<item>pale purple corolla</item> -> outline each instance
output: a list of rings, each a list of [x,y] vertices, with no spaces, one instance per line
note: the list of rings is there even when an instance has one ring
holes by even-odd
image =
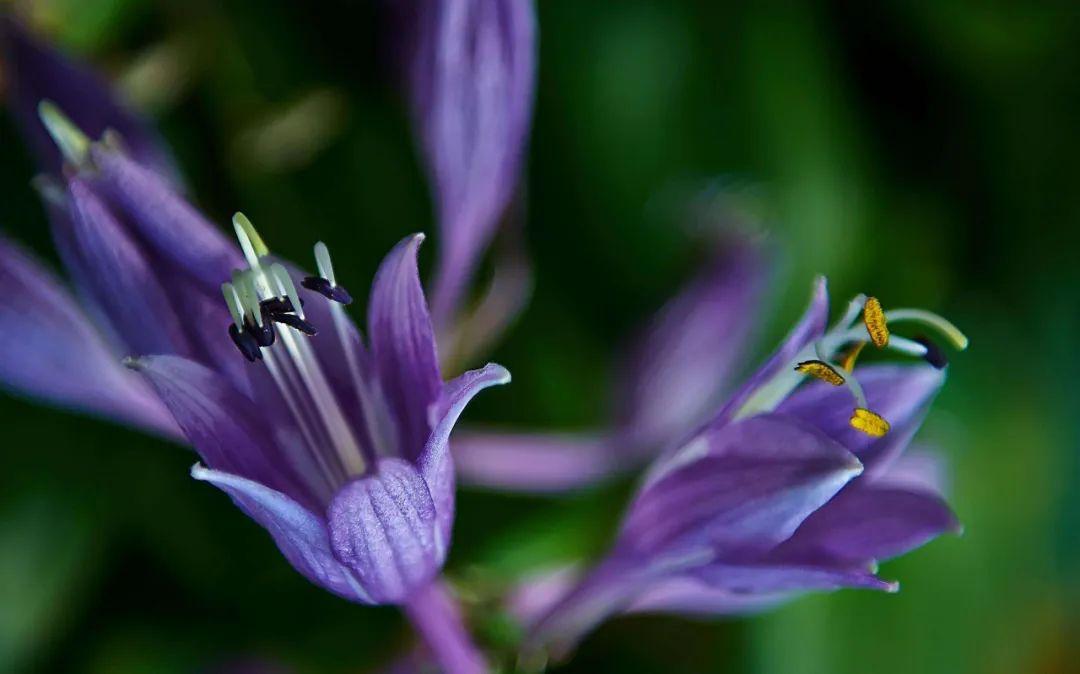
[[[517,191],[529,132],[534,96],[536,61],[536,30],[533,0],[418,0],[402,9],[403,58],[421,154],[433,190],[440,245],[431,305],[436,326],[443,335],[458,329],[462,301],[479,263]],[[517,251],[503,259],[501,285],[492,286],[493,300],[505,305],[512,294],[522,300],[529,284],[521,281],[523,265]]]
[[[550,494],[585,487],[611,477],[632,472],[660,454],[664,448],[680,440],[712,414],[735,383],[734,379],[746,358],[749,339],[754,333],[768,270],[763,249],[744,235],[720,242],[706,265],[652,318],[619,360],[611,385],[612,415],[606,426],[579,432],[514,432],[506,430],[475,428],[463,429],[453,437],[454,455],[462,481],[476,487]]]
[[[653,462],[630,504],[610,552],[585,573],[564,569],[524,588],[514,608],[530,627],[528,647],[562,654],[606,617],[625,612],[670,612],[699,615],[739,613],[768,607],[805,591],[856,588],[895,591],[899,586],[876,576],[877,563],[905,553],[946,531],[959,531],[959,523],[922,467],[901,457],[946,376],[940,353],[926,338],[915,341],[892,335],[880,347],[929,360],[934,364],[876,364],[854,368],[854,348],[866,344],[878,323],[864,306],[876,306],[872,298],[856,297],[834,327],[826,328],[828,302],[823,279],[816,286],[809,309],[773,355],[708,420]],[[912,320],[939,332],[957,348],[966,348],[967,339],[946,320],[923,310],[898,309],[882,313],[880,326]],[[806,384],[808,360],[826,365],[829,374]],[[865,426],[864,419],[885,420],[882,426]]]

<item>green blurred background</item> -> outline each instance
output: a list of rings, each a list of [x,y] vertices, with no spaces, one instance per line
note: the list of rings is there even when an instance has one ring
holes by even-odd
[[[1080,7],[1000,2],[760,3],[541,0],[538,97],[527,179],[528,242],[538,281],[532,304],[493,356],[515,374],[513,386],[481,396],[466,419],[533,428],[588,429],[605,419],[615,349],[692,271],[702,255],[700,210],[686,204],[703,191],[757,213],[780,262],[757,353],[764,353],[798,311],[814,271],[829,274],[835,298],[869,291],[890,305],[923,305],[948,315],[969,333],[973,347],[955,358],[949,381],[920,438],[948,455],[954,506],[967,528],[882,568],[904,585],[898,596],[851,592],[805,598],[762,617],[700,622],[662,616],[611,621],[588,639],[564,672],[1080,672],[1078,565],[1080,360],[1071,352],[1080,323],[1080,134]],[[0,671],[123,673],[203,671],[239,658],[275,661],[302,673],[371,671],[408,647],[410,631],[394,610],[353,606],[306,584],[278,555],[269,538],[216,491],[187,477],[193,454],[106,423],[72,416],[4,396],[0,401],[4,471],[0,475]],[[270,2],[263,0],[43,0],[17,4],[63,47],[109,72],[156,119],[179,159],[195,200],[219,223],[242,207],[278,252],[307,261],[314,236],[331,243],[339,276],[354,290],[366,287],[380,258],[398,238],[417,229],[435,233],[427,190],[413,147],[407,113],[390,76],[378,7],[370,1]],[[523,568],[599,550],[632,485],[620,484],[558,500],[462,493],[449,571],[481,608],[501,583]],[[34,168],[6,112],[0,123],[0,227],[54,261],[43,212],[28,184]],[[478,627],[494,649],[513,642],[513,627],[496,619]],[[421,262],[430,270],[435,236]]]

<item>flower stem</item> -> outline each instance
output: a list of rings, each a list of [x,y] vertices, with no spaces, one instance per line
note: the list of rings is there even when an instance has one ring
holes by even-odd
[[[473,643],[465,627],[459,606],[441,580],[437,578],[413,593],[402,608],[446,674],[485,674],[490,671],[486,660]]]

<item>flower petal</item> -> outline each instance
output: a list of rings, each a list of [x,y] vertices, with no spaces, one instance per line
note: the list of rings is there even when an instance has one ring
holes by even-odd
[[[418,248],[424,237],[419,234],[405,238],[386,256],[375,277],[368,309],[368,321],[372,354],[389,407],[398,415],[400,455],[412,461],[419,455],[430,433],[429,409],[439,396],[441,381],[432,324],[418,273],[416,257]]]
[[[710,412],[717,408],[728,388],[733,368],[743,359],[747,339],[755,325],[753,308],[761,295],[765,268],[757,252],[745,243],[717,259],[663,308],[640,339],[618,384],[618,424],[627,441],[648,447],[653,451],[702,423]]]
[[[69,179],[70,210],[73,236],[85,266],[89,289],[126,345],[129,354],[189,354],[189,348],[178,317],[163,288],[150,259],[124,229],[105,204],[81,178]]]
[[[460,0],[452,2],[424,2],[412,25],[420,27],[411,61],[414,105],[430,179],[437,193],[437,209],[442,237],[434,305],[440,327],[448,324],[475,268],[478,257],[487,246],[516,187],[531,118],[534,90],[535,62],[535,19],[531,0]]]
[[[192,468],[192,476],[198,480],[210,482],[227,493],[241,510],[269,532],[288,562],[309,581],[344,598],[361,603],[375,603],[357,581],[349,569],[339,563],[333,554],[325,522],[288,496],[257,482],[225,472],[209,469],[197,465]]]
[[[770,555],[770,559],[802,561],[839,566],[852,566],[896,557],[918,547],[945,532],[959,530],[959,522],[941,497],[930,492],[883,486],[859,480],[844,489],[828,503],[805,520],[795,534]]]
[[[464,430],[455,435],[451,443],[451,450],[457,470],[463,481],[475,486],[526,492],[556,492],[586,487],[617,472],[634,467],[604,437],[588,435],[554,434],[518,434]]]
[[[777,593],[831,590],[846,588],[859,589],[870,589],[894,593],[899,587],[897,583],[884,581],[866,569],[847,569],[823,566],[784,564],[734,564],[716,563],[694,570],[694,575],[712,587],[746,595],[773,595]]]
[[[831,498],[862,469],[856,458],[840,445],[809,425],[778,415],[760,415],[707,432],[693,442],[693,446],[684,452],[684,464],[647,483],[635,498],[620,535],[619,548],[654,558],[676,557],[706,548],[721,559],[754,551],[764,551],[789,537],[803,520]]]
[[[122,367],[119,356],[109,348],[57,279],[28,254],[6,239],[0,238],[0,304],[0,383],[16,391],[56,404],[134,424],[177,440],[182,436],[168,412],[145,383]]]
[[[7,97],[13,113],[44,171],[59,176],[62,163],[61,154],[38,117],[38,104],[43,100],[51,100],[72,117],[72,121],[91,138],[98,138],[108,129],[113,129],[121,135],[126,148],[136,160],[175,180],[176,171],[173,159],[158,135],[148,123],[120,101],[108,83],[95,72],[81,64],[68,59],[56,50],[31,36],[14,18],[4,17],[0,29],[0,43],[3,47]]]
[[[657,581],[645,589],[624,612],[629,613],[658,613],[701,616],[745,615],[768,609],[790,598],[791,594],[786,592],[768,593],[738,593],[719,587],[712,586],[699,578],[691,576],[678,576]]]
[[[886,419],[891,425],[890,433],[880,438],[874,438],[851,427],[849,421],[853,405],[850,393],[845,389],[814,381],[799,389],[780,405],[776,411],[797,417],[817,427],[855,453],[866,466],[868,476],[879,474],[904,449],[919,426],[930,403],[944,382],[945,372],[928,365],[873,365],[855,369],[855,375],[866,395],[869,408]]]
[[[824,334],[828,316],[828,297],[826,280],[820,276],[815,282],[810,303],[800,320],[788,334],[777,349],[766,361],[734,394],[709,424],[714,427],[718,427],[739,416],[739,411],[759,390],[762,386],[789,365],[799,352]]]
[[[316,508],[327,501],[305,487],[289,457],[279,449],[267,420],[253,402],[230,385],[220,374],[192,361],[174,356],[149,356],[130,361],[130,367],[140,372],[153,387],[173,415],[186,437],[209,467],[264,484],[268,488],[283,492],[308,507]]]
[[[163,176],[131,159],[123,153],[99,144],[93,144],[90,150],[99,185],[108,196],[128,217],[133,225],[162,259],[170,260],[176,269],[197,281],[209,292],[217,293],[221,283],[228,280],[232,270],[243,266],[243,260],[239,250],[210,222],[180,195]]]
[[[422,475],[429,488],[436,507],[441,545],[446,545],[449,540],[453,521],[454,503],[454,465],[448,447],[449,435],[468,402],[479,392],[487,387],[508,383],[511,377],[506,369],[496,364],[488,364],[482,369],[469,371],[446,383],[434,412],[433,429],[419,458],[418,464]]]
[[[436,511],[428,487],[415,468],[408,462],[395,458],[380,460],[376,473],[349,483],[338,491],[328,509],[328,525],[334,552],[338,560],[353,571],[367,594],[377,603],[401,603],[414,590],[428,582],[441,566],[446,553],[436,534]]]

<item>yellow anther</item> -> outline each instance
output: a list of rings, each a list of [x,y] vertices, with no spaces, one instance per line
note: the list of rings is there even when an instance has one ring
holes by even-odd
[[[845,380],[843,376],[827,363],[819,360],[811,360],[801,362],[796,365],[795,370],[800,373],[809,375],[835,386],[840,386],[844,384]]]
[[[865,408],[855,408],[850,419],[850,425],[854,428],[872,437],[881,437],[887,434],[890,429],[890,424],[881,416]]]
[[[880,302],[874,297],[868,297],[864,305],[863,316],[866,328],[871,340],[877,348],[883,348],[889,343],[889,332],[885,315]]]
[[[852,346],[846,354],[842,358],[839,364],[842,368],[848,372],[852,372],[857,359],[867,342],[861,341]]]

